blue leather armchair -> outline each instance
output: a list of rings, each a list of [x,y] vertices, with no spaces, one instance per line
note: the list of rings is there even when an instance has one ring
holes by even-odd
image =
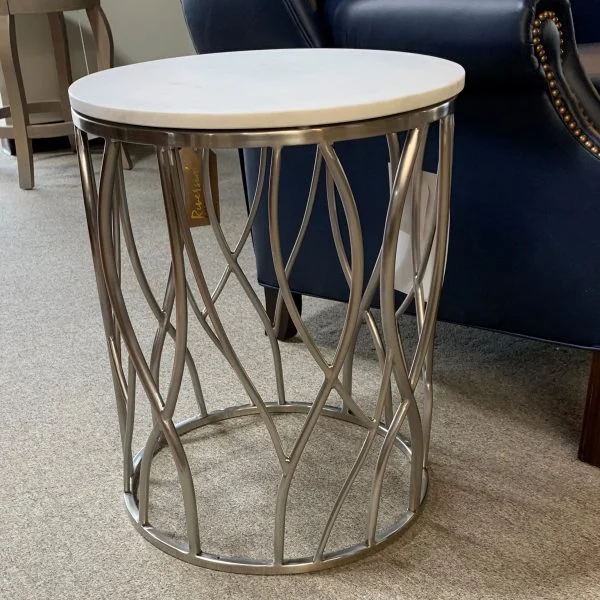
[[[467,69],[467,86],[457,104],[450,246],[440,319],[595,350],[579,457],[600,466],[600,98],[580,64],[574,32],[584,42],[600,41],[600,2],[593,0],[372,0],[181,0],[197,52],[209,52],[267,48],[325,46],[372,48],[425,53],[455,60]],[[385,140],[374,139],[344,144],[338,149],[354,191],[364,232],[367,269],[375,262],[387,204],[388,182]],[[324,189],[319,190],[313,219],[290,282],[295,292],[344,301],[347,290],[330,234],[322,235],[328,221]],[[301,220],[312,167],[313,149],[299,148],[285,150],[281,192],[288,199],[281,220],[288,227],[291,244]],[[277,285],[270,258],[266,214],[259,215],[253,234],[259,281],[267,290]],[[248,151],[243,158],[246,183],[252,190],[256,180],[257,153]]]

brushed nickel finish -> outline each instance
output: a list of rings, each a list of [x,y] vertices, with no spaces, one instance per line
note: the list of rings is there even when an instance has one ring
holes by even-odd
[[[196,565],[229,572],[261,574],[304,573],[346,563],[380,548],[402,534],[418,516],[427,490],[427,462],[433,406],[433,340],[446,259],[454,122],[452,101],[419,111],[362,122],[298,129],[247,131],[169,131],[102,122],[74,113],[78,153],[93,260],[115,392],[123,452],[123,488],[126,505],[134,525],[147,540],[171,555]],[[230,556],[205,550],[201,534],[202,522],[211,516],[202,512],[183,437],[190,432],[225,420],[256,416],[266,429],[279,470],[273,502],[271,558]],[[328,514],[323,516],[324,528],[310,556],[288,556],[289,533],[286,529],[290,488],[316,427],[324,419],[338,419],[364,431],[362,444]],[[289,282],[312,215],[317,186],[325,176],[331,232],[350,294],[334,358],[326,359],[296,307]],[[170,250],[171,264],[162,306],[154,296],[144,271],[132,231],[121,161],[122,145],[131,141],[156,147]],[[291,400],[287,397],[280,348],[276,335],[277,316],[272,324],[239,261],[262,202],[267,202],[269,233],[274,268],[279,288],[276,315],[285,307],[301,339],[323,376],[317,397]],[[365,273],[362,231],[354,195],[335,147],[336,142],[376,135],[387,135],[393,179],[382,245],[373,272]],[[230,246],[215,213],[209,170],[210,148],[261,148],[257,189],[252,191],[247,221],[237,242]],[[436,207],[423,239],[412,240],[413,287],[400,309],[395,305],[394,270],[397,243],[407,195],[420,182],[424,150],[431,124],[439,122],[439,162]],[[237,355],[219,315],[217,301],[233,279],[242,288],[267,335],[276,384],[276,398],[264,398]],[[185,212],[182,168],[178,151],[182,146],[200,149],[202,176],[213,236],[227,264],[214,290],[209,288]],[[300,227],[288,253],[284,255],[280,233],[280,180],[285,146],[312,143],[315,147],[314,169]],[[236,375],[245,393],[239,404],[220,410],[210,410],[189,344],[191,316],[200,323],[201,331]],[[176,468],[185,514],[185,542],[161,531],[152,525],[149,507],[153,487],[151,471],[154,458],[162,449],[169,450]],[[377,439],[382,440],[371,474],[371,492],[362,499],[366,515],[362,537],[345,547],[327,551],[334,527]],[[126,253],[145,300],[157,322],[150,357],[143,352],[122,291],[121,255]],[[372,409],[363,406],[352,391],[357,369],[352,365],[360,326],[367,324],[377,355],[379,390]],[[398,506],[392,526],[380,527],[381,495],[390,459],[396,451],[409,462],[406,506]],[[143,449],[133,456],[132,434],[141,394],[151,406],[154,425]],[[193,382],[196,413],[178,424],[173,420],[186,370]],[[274,416],[302,413],[306,418],[291,448],[285,448]],[[410,354],[397,319],[412,300],[416,306],[417,345]],[[101,135],[106,141],[100,182],[97,190],[87,142],[88,134]],[[169,336],[175,344],[170,380],[158,385],[164,346]],[[433,277],[429,295],[425,297],[423,282],[425,266],[433,259]],[[376,291],[380,291],[381,327],[370,308]],[[426,388],[422,415],[414,393],[421,380]],[[342,399],[342,407],[331,402],[334,392]],[[407,130],[403,148],[396,133]]]

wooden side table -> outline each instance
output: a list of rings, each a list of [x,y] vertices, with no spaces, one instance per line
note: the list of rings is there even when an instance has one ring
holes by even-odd
[[[12,125],[0,126],[0,137],[14,139],[17,156],[20,188],[31,190],[34,186],[34,174],[32,148],[32,139],[68,136],[74,150],[75,146],[68,91],[72,78],[69,49],[64,16],[65,11],[85,9],[92,29],[96,50],[98,71],[112,67],[114,57],[113,42],[109,24],[98,0],[0,0],[0,63],[4,76],[9,105],[0,108],[0,118],[11,119]],[[59,87],[59,99],[54,101],[27,103],[17,45],[14,16],[23,14],[47,14],[51,33]],[[63,117],[63,122],[31,124],[30,114],[58,111]]]

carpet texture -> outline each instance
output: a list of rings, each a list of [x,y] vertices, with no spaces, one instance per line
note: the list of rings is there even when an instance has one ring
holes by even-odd
[[[356,564],[312,575],[277,577],[229,575],[193,567],[173,559],[144,541],[129,523],[122,502],[118,426],[87,237],[78,170],[74,155],[40,155],[35,161],[37,188],[29,192],[19,191],[15,159],[0,158],[0,402],[0,599],[160,599],[167,600],[248,598],[387,599],[600,599],[600,471],[575,460],[589,363],[588,353],[441,323],[436,341],[436,404],[431,451],[430,490],[421,517],[405,539]],[[186,447],[199,447],[204,462],[195,466],[202,506],[209,515],[200,525],[210,543],[248,549],[271,537],[259,525],[269,514],[267,475],[273,470],[272,457],[259,449],[265,431],[249,418],[213,428],[214,442],[206,440],[208,431],[196,432]],[[153,156],[140,156],[127,178],[134,229],[151,284],[160,299],[168,268],[163,210]],[[218,305],[237,352],[265,397],[274,391],[266,337],[237,284],[233,283]],[[346,426],[336,425],[312,449],[315,465],[298,474],[301,482],[320,476],[318,493],[292,494],[290,529],[302,535],[307,512],[327,503],[326,492],[340,485],[317,468],[325,457],[337,460]],[[241,387],[194,325],[194,349],[209,409],[241,402]],[[219,156],[223,225],[231,239],[242,230],[244,211],[236,155],[225,152]],[[319,375],[302,343],[281,345],[289,398],[306,399],[318,389]],[[342,323],[344,306],[306,298],[304,314],[309,328],[327,356],[332,356]],[[171,506],[171,517],[160,526],[177,529],[181,516],[177,498],[171,499],[172,463],[160,454],[153,477],[158,489],[151,509]],[[361,338],[356,367],[360,382],[356,395],[368,402],[376,388],[376,360],[365,333]],[[151,345],[155,323],[134,284],[124,286],[135,326],[148,331],[140,337],[145,350]],[[211,233],[204,227],[194,233],[208,279],[215,284],[222,267]],[[135,439],[138,449],[151,424],[145,400],[139,393],[140,417]],[[184,380],[180,417],[194,413],[189,380]],[[249,247],[239,258],[255,287],[252,252]],[[165,349],[163,387],[167,386],[171,346]],[[290,418],[284,439],[290,439],[297,424]],[[385,506],[404,500],[388,493]],[[359,439],[350,432],[344,444],[351,446]],[[402,478],[404,465],[398,459],[395,474]],[[222,535],[215,525],[223,518]]]

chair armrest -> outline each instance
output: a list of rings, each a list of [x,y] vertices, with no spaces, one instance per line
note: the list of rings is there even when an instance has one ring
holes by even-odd
[[[318,9],[310,0],[180,0],[188,28],[197,52],[201,53],[276,48],[307,47],[318,47],[324,45],[325,37]]]
[[[600,159],[600,97],[583,66],[578,52],[571,10],[569,2],[562,2],[556,11],[545,11],[538,13],[532,27],[533,40],[533,49],[539,64],[539,68],[543,75],[548,93],[558,115],[577,141],[596,157]]]

